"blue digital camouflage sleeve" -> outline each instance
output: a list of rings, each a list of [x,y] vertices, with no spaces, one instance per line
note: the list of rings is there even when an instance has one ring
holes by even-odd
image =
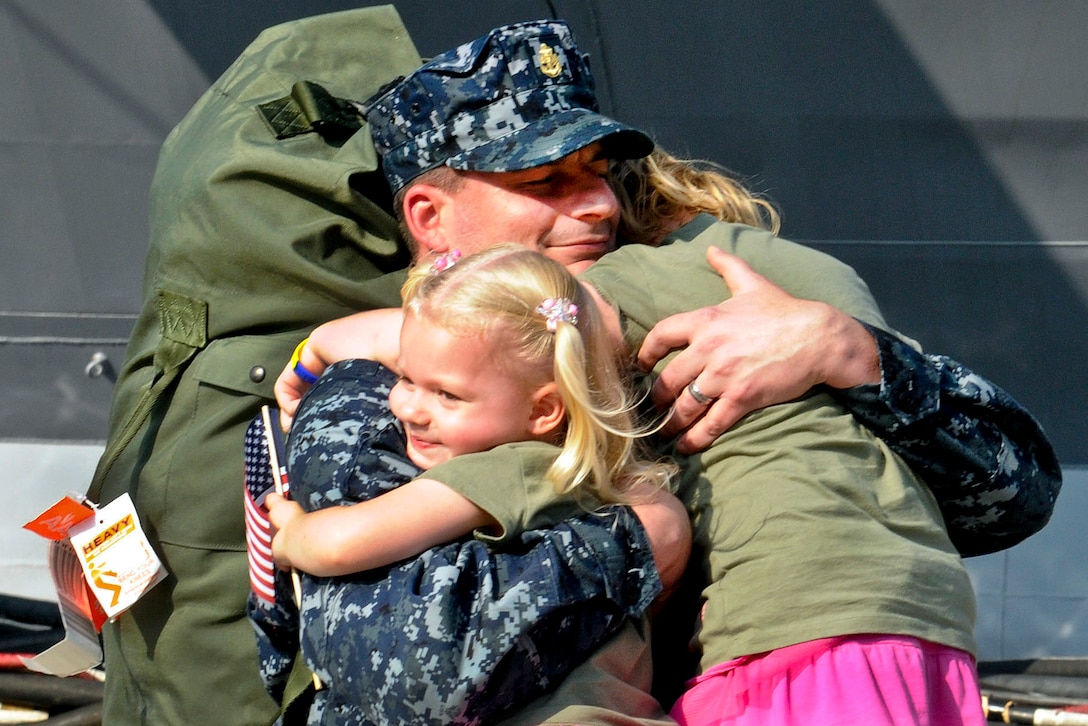
[[[1062,484],[1061,471],[1055,453],[1040,425],[1022,406],[1003,390],[949,357],[920,353],[888,332],[866,325],[878,344],[882,374],[882,383],[830,392],[895,451],[926,481],[941,507],[952,541],[965,557],[986,554],[1013,546],[1039,530],[1048,522]]]

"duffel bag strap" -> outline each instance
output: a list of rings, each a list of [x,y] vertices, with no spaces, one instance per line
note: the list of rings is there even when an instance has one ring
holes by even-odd
[[[259,112],[272,129],[279,140],[315,131],[328,140],[342,140],[349,137],[363,126],[363,118],[361,112],[353,102],[335,97],[320,85],[309,81],[300,81],[293,84],[290,95],[257,106]]]
[[[161,338],[154,354],[154,376],[120,432],[110,442],[100,461],[88,491],[88,497],[97,503],[104,482],[113,465],[144,425],[159,398],[171,385],[198,351],[207,345],[207,305],[205,301],[161,289],[156,293],[159,309]]]

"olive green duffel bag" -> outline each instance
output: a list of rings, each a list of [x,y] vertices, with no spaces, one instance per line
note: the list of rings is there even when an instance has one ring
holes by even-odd
[[[353,101],[365,100],[384,84],[422,62],[395,9],[385,6],[328,14],[266,29],[196,103],[163,144],[150,195],[151,237],[144,283],[144,302],[116,385],[106,449],[88,493],[103,504],[128,491],[171,576],[106,629],[107,707],[107,723],[119,723],[136,712],[157,723],[259,723],[269,712],[269,704],[247,708],[261,699],[254,638],[243,609],[248,591],[241,489],[244,429],[263,403],[271,402],[273,382],[299,340],[319,323],[361,309],[399,305],[400,272],[410,261],[390,212],[389,193],[366,127]]]

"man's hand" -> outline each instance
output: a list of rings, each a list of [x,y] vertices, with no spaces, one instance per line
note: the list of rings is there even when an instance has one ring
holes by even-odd
[[[652,391],[654,401],[663,409],[675,402],[674,411],[663,433],[671,436],[683,431],[677,448],[684,453],[702,450],[743,416],[765,406],[792,400],[821,382],[840,389],[880,381],[879,355],[874,339],[857,320],[827,304],[795,298],[754,271],[741,259],[712,247],[708,249],[708,260],[729,288],[733,296],[719,305],[666,318],[653,328],[638,353],[639,364],[648,370],[672,350],[684,348],[663,370]],[[687,387],[696,380],[698,392],[713,400],[701,404]]]

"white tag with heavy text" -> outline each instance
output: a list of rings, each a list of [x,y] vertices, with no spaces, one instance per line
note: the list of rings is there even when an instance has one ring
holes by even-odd
[[[69,531],[71,543],[81,563],[90,588],[101,604],[108,617],[114,618],[133,604],[148,590],[164,578],[166,572],[143,531],[131,499],[127,493],[95,511],[94,516],[79,523]]]

